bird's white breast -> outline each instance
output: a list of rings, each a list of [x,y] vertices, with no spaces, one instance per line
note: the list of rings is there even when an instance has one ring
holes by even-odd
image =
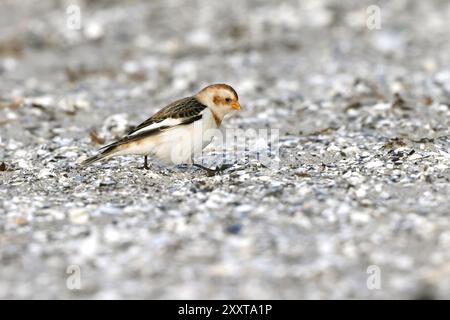
[[[186,125],[179,125],[163,130],[160,134],[153,135],[136,142],[131,143],[128,147],[121,152],[121,154],[134,154],[149,155],[169,164],[174,164],[191,163],[192,156],[199,153],[211,142],[213,137],[218,134],[218,128],[213,115],[207,107],[202,113],[202,119]]]

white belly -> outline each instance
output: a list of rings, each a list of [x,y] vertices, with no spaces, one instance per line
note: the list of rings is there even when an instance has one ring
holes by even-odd
[[[210,143],[214,135],[216,135],[218,130],[212,116],[207,109],[201,120],[195,122],[187,125],[179,125],[165,130],[158,134],[129,144],[121,150],[116,153],[116,155],[134,154],[147,155],[158,159],[167,164],[176,164],[191,163],[193,155],[198,154]]]

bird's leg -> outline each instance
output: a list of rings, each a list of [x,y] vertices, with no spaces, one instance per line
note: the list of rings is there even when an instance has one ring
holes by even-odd
[[[148,170],[151,168],[148,166],[148,162],[147,159],[148,161],[147,156],[146,154],[144,157],[144,167],[143,165],[142,169]]]

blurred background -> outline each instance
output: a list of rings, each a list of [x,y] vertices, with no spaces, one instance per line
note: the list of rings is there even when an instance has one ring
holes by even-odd
[[[316,1],[98,0],[73,1],[29,0],[22,1],[4,0],[0,1],[0,170],[0,298],[319,298],[448,298],[450,291],[449,176],[450,34],[450,1],[360,1],[332,0]],[[192,94],[209,83],[226,82],[238,91],[243,108],[225,126],[281,129],[281,169],[258,181],[254,174],[223,181],[194,179],[182,172],[158,176],[142,181],[142,174],[134,169],[141,159],[115,160],[98,172],[74,173],[74,161],[121,134],[172,100]],[[65,281],[67,264],[82,264],[83,290],[67,290]],[[377,264],[385,275],[382,290],[367,290],[367,266]],[[98,176],[115,178],[93,185]],[[379,174],[382,166],[389,173]],[[394,152],[403,147],[401,156]]]
[[[448,50],[450,8],[447,1],[321,1],[238,1],[216,2],[187,0],[183,1],[26,1],[20,4],[7,0],[1,2],[0,53],[1,98],[7,101],[33,96],[52,96],[55,101],[70,100],[67,104],[86,99],[95,105],[95,112],[89,113],[89,120],[97,122],[108,114],[126,110],[134,120],[138,121],[151,110],[178,96],[189,95],[205,85],[214,82],[225,82],[239,88],[244,104],[251,103],[240,115],[245,117],[259,99],[306,99],[318,101],[330,96],[348,98],[354,93],[352,85],[362,79],[361,90],[374,90],[389,98],[396,92],[417,96],[449,95]],[[368,29],[371,17],[370,5],[379,6],[380,13],[379,29]],[[297,125],[303,119],[285,119],[291,125]],[[80,26],[76,21],[76,7],[80,9]],[[76,106],[60,106],[72,112]]]

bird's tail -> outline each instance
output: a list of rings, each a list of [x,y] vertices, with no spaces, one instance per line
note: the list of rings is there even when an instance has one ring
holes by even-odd
[[[106,149],[105,149],[98,154],[91,157],[85,160],[80,164],[83,166],[87,166],[92,164],[93,163],[103,159],[111,157],[115,152],[116,150],[116,146],[107,146]]]

